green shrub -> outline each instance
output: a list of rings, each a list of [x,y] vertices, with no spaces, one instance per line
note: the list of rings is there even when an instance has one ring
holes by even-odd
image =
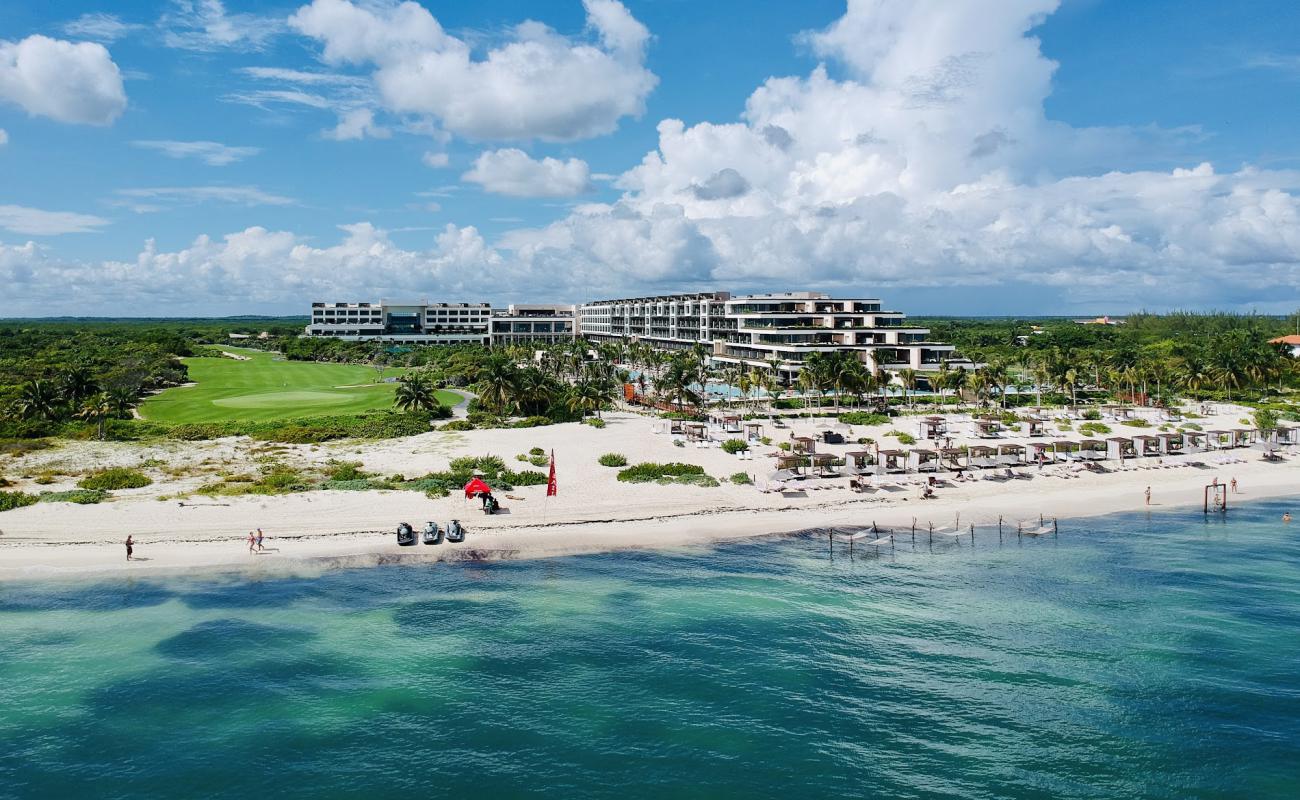
[[[662,463],[644,462],[620,471],[617,477],[619,481],[635,483],[647,482],[666,477],[677,477],[685,475],[704,475],[704,469],[700,466],[676,462]]]
[[[396,488],[392,483],[386,480],[378,479],[362,478],[347,480],[330,480],[320,483],[317,488],[324,490],[349,491],[356,491],[386,489]]]
[[[42,492],[39,496],[39,502],[69,502],[79,504],[98,504],[111,495],[103,489],[79,489],[70,491],[56,492]]]
[[[31,505],[37,502],[39,498],[33,495],[17,491],[10,492],[0,491],[0,512]]]
[[[771,446],[772,442],[771,438],[766,436],[761,436],[759,442],[765,446]]]
[[[886,424],[891,420],[888,416],[877,413],[856,411],[843,413],[838,419],[845,424],[852,425],[865,425],[865,426]]]
[[[528,462],[530,457],[528,454],[521,454],[516,454],[516,460],[523,462]]]
[[[83,489],[114,490],[140,488],[150,485],[152,481],[149,477],[137,471],[127,468],[118,467],[98,471],[82,479],[77,485]]]
[[[549,482],[549,475],[535,470],[526,470],[518,472],[508,471],[503,472],[498,480],[504,490],[509,490],[516,486],[525,486],[544,485]]]
[[[732,438],[727,440],[722,443],[721,448],[729,454],[735,454],[749,449],[749,445],[744,440]]]
[[[327,465],[326,474],[330,481],[346,482],[366,479],[370,477],[360,469],[361,465],[359,462],[346,462],[332,461]]]
[[[1099,422],[1085,422],[1080,424],[1078,429],[1080,433],[1087,435],[1103,435],[1111,433],[1112,429],[1106,424]]]
[[[903,432],[899,432],[897,435],[897,439],[900,444],[907,445],[912,445],[916,443],[916,437],[910,434]]]
[[[510,428],[528,428],[544,426],[554,424],[555,420],[549,417],[543,416],[529,416],[514,421],[510,423]]]
[[[602,429],[606,427],[606,423],[604,419],[596,417],[587,417],[582,420],[582,423],[598,429]]]
[[[1184,429],[1195,431],[1202,431],[1204,427],[1196,423],[1183,423],[1180,427]]]
[[[35,483],[39,485],[48,485],[56,482],[57,478],[51,473],[46,472],[38,475],[34,480]]]
[[[479,428],[487,428],[500,427],[504,422],[503,418],[498,415],[489,412],[481,411],[471,411],[467,414],[466,418],[470,423]]]
[[[733,484],[740,485],[747,485],[753,483],[748,473],[742,472],[731,474],[730,480]]]
[[[549,460],[547,456],[543,455],[534,455],[529,457],[527,461],[533,466],[540,467],[545,467],[549,466]]]
[[[720,484],[718,480],[706,474],[692,474],[678,476],[671,481],[675,483],[686,485],[691,485],[708,488],[718,487]]]
[[[458,419],[443,425],[438,429],[442,431],[469,431],[475,428],[474,424],[465,419]]]
[[[777,449],[788,452],[792,450],[792,446],[790,442],[780,442]]]
[[[599,457],[598,462],[600,465],[608,467],[623,467],[627,465],[627,460],[624,455],[617,453],[606,453]]]
[[[1134,418],[1130,419],[1121,420],[1121,424],[1132,427],[1143,428],[1150,427],[1151,423],[1145,419],[1139,418]]]
[[[1096,409],[1087,409],[1082,414],[1082,418],[1085,420],[1100,420],[1102,416],[1100,411]]]
[[[533,456],[542,456],[546,454],[544,449],[540,447],[531,447],[528,453]]]

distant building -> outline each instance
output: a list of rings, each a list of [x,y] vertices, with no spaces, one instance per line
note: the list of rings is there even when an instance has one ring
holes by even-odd
[[[1074,320],[1075,324],[1088,325],[1107,325],[1112,326],[1124,324],[1125,320],[1121,319],[1113,319],[1107,315],[1089,319]]]
[[[1282,345],[1286,347],[1292,357],[1300,357],[1300,335],[1286,335],[1269,340],[1271,344]]]
[[[714,364],[737,364],[749,367],[775,367],[789,377],[796,376],[808,354],[816,352],[850,352],[870,369],[933,371],[955,356],[953,345],[930,341],[929,329],[907,325],[904,313],[882,309],[881,301],[873,298],[832,298],[816,291],[736,296],[721,291],[608,300],[586,303],[579,307],[579,333],[594,341],[638,341],[665,350],[688,350],[700,345],[706,347]]]
[[[378,341],[411,344],[449,345],[468,344],[488,346],[529,341],[555,341],[574,338],[574,307],[570,305],[510,305],[506,311],[494,311],[489,303],[394,303],[383,301],[376,303],[312,303],[311,322],[305,329],[306,336],[336,338],[348,341]]]

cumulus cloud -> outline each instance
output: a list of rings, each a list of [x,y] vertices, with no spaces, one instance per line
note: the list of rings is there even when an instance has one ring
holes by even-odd
[[[490,48],[482,58],[475,58],[470,44],[447,33],[433,15],[413,1],[392,5],[356,4],[347,0],[314,0],[289,18],[291,28],[324,44],[322,57],[329,64],[374,65],[373,79],[385,107],[394,112],[432,115],[449,132],[477,139],[533,139],[570,141],[613,132],[621,118],[643,114],[646,98],[658,81],[644,64],[649,31],[616,0],[584,0],[588,25],[597,38],[594,42],[565,36],[539,22],[527,21],[514,27],[507,41]]]
[[[387,138],[391,137],[391,131],[375,122],[373,110],[364,108],[350,110],[341,116],[336,126],[322,134],[325,138],[338,141],[357,140],[365,138]]]
[[[108,224],[108,220],[95,216],[71,212],[51,211],[14,205],[0,205],[0,228],[13,232],[28,235],[52,236],[61,234],[94,232]]]
[[[173,159],[196,158],[211,166],[224,166],[261,153],[261,148],[248,146],[229,146],[221,143],[209,141],[143,140],[136,140],[131,143],[138,148],[155,150]]]
[[[0,40],[0,100],[15,104],[34,116],[43,116],[62,122],[101,125],[111,124],[125,110],[127,99],[120,72],[107,50],[101,44],[89,42],[74,43],[33,34],[18,42]]]
[[[588,163],[574,157],[564,161],[550,157],[535,160],[519,149],[508,148],[480,153],[472,168],[461,176],[464,180],[481,185],[488,192],[519,197],[569,197],[585,192],[591,187]]]

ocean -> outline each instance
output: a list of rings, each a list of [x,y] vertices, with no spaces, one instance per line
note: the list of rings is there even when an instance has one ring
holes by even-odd
[[[1186,509],[1061,522],[1059,536],[1031,539],[985,527],[955,542],[902,535],[893,551],[835,545],[816,533],[662,552],[628,552],[548,560],[347,570],[310,579],[205,577],[0,586],[0,798],[488,797],[1289,798],[1300,796],[1300,526],[1280,523],[1284,509],[1300,514],[1300,502],[1266,501],[1236,505],[1226,520]]]

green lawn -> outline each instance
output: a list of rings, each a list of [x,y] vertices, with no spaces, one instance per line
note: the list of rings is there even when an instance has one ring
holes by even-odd
[[[140,407],[141,416],[149,420],[172,423],[239,421],[258,421],[327,415],[345,415],[392,407],[394,383],[376,383],[376,370],[363,366],[280,360],[277,355],[255,350],[223,346],[215,349],[247,356],[250,360],[244,361],[222,356],[185,358],[190,378],[196,385],[168,389],[146,400]],[[438,400],[447,405],[455,405],[461,398],[453,393],[438,391]],[[399,374],[399,370],[385,370],[386,377]]]

